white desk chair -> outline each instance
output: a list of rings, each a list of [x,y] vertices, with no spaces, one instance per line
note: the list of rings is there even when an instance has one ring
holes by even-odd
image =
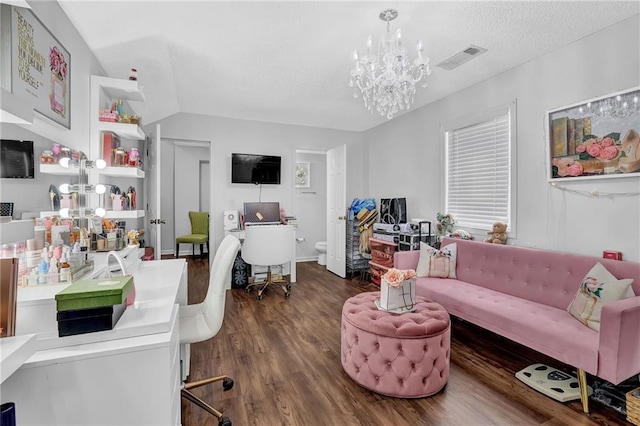
[[[294,231],[294,227],[286,225],[258,225],[254,226],[247,226],[245,230],[245,235],[241,254],[246,263],[253,265],[268,266],[266,281],[250,283],[246,288],[246,292],[250,292],[253,286],[260,286],[257,296],[258,301],[262,299],[263,292],[271,285],[278,285],[283,289],[285,297],[290,297],[291,285],[289,281],[283,278],[274,280],[271,273],[271,265],[278,265],[296,261],[293,259],[294,253],[293,247]]]
[[[210,272],[210,279],[207,294],[203,302],[198,304],[179,306],[179,320],[180,344],[201,342],[215,336],[219,331],[222,325],[225,307],[225,288],[231,273],[233,264],[240,247],[240,241],[235,237],[230,235],[225,237],[218,248],[214,257]],[[222,380],[225,392],[233,387],[233,380],[224,375],[184,384],[181,390],[181,396],[217,417],[220,426],[231,426],[231,421],[219,411],[195,395],[189,390],[203,385]]]

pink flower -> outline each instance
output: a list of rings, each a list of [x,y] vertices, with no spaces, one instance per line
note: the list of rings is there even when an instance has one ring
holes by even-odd
[[[404,274],[401,273],[401,271],[395,268],[390,268],[383,276],[383,277],[388,284],[390,286],[394,287],[398,287],[404,280]]]
[[[67,75],[67,66],[66,62],[63,61],[60,65],[60,70],[59,72],[62,76],[64,80],[65,79]]]
[[[600,156],[602,151],[602,147],[599,145],[594,143],[594,144],[589,145],[587,148],[587,152],[590,156],[594,157],[598,157]]]
[[[570,165],[567,169],[567,171],[568,175],[573,176],[581,176],[584,171],[584,169],[582,165],[578,162],[574,162],[574,163]]]
[[[578,153],[582,153],[586,151],[586,146],[583,144],[576,146],[576,152]]]
[[[617,147],[609,145],[603,148],[601,153],[599,157],[600,159],[609,160],[616,158],[618,156],[619,152]]]
[[[553,158],[552,163],[553,166],[559,167],[559,160],[557,158]]]
[[[608,147],[614,145],[614,141],[612,138],[608,137],[607,137],[603,139],[602,140],[601,145],[604,147]]]
[[[415,271],[411,269],[409,270],[401,270],[394,268],[390,268],[382,277],[385,281],[390,287],[400,287],[404,281],[414,278],[416,275]]]

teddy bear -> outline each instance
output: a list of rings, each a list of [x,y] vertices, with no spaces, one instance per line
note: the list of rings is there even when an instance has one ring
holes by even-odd
[[[498,244],[505,244],[507,239],[506,234],[507,225],[501,222],[497,222],[493,224],[492,231],[486,233],[490,236],[484,241],[486,242]]]

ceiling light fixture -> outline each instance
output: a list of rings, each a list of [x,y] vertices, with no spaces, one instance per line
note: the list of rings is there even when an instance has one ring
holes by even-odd
[[[367,38],[367,56],[360,57],[356,49],[353,54],[355,68],[349,72],[351,76],[349,86],[354,88],[353,98],[362,97],[366,108],[371,112],[375,109],[379,114],[389,119],[401,110],[408,109],[412,106],[416,89],[414,85],[424,79],[422,87],[427,87],[427,76],[432,73],[429,64],[430,58],[423,55],[423,41],[417,40],[417,50],[418,58],[411,63],[407,55],[407,50],[402,44],[400,28],[392,36],[390,32],[390,22],[398,17],[398,12],[393,9],[386,9],[378,17],[387,23],[387,31],[383,40],[379,40],[377,49],[374,49],[372,35]]]

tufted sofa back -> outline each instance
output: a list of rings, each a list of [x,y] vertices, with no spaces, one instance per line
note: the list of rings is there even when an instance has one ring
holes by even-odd
[[[458,247],[456,272],[458,280],[475,284],[504,293],[563,309],[567,308],[588,271],[598,262],[602,263],[617,279],[634,278],[632,286],[636,295],[640,295],[640,264],[638,263],[605,259],[589,256],[507,245],[492,244],[484,242],[444,238],[442,246],[456,241]]]

